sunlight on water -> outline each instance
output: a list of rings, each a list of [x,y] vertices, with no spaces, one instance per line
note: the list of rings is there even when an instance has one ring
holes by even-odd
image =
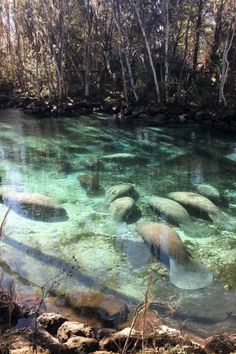
[[[209,334],[221,331],[235,332],[236,280],[236,224],[235,139],[189,127],[166,128],[158,127],[116,127],[114,121],[91,116],[78,119],[67,118],[55,119],[44,118],[40,120],[27,116],[16,110],[0,111],[0,157],[1,195],[0,214],[2,219],[9,205],[12,209],[7,219],[4,238],[0,245],[1,265],[6,274],[16,277],[18,287],[24,289],[26,283],[39,287],[62,271],[56,291],[58,296],[69,290],[82,291],[92,289],[113,294],[135,304],[143,298],[150,273],[153,280],[153,298],[166,304],[170,301],[176,312],[174,318],[168,320],[173,324],[178,325],[188,318],[188,328],[196,333]],[[218,205],[210,211],[201,206],[197,214],[188,209],[192,218],[187,223],[170,219],[170,208],[160,212],[160,204],[150,207],[150,196],[166,197],[172,192],[196,192],[200,183],[215,187],[221,196],[213,201]],[[143,220],[165,223],[172,227],[181,238],[177,251],[165,241],[161,247],[165,260],[161,263],[155,257],[152,246],[147,248],[147,239],[150,235],[144,234],[145,243],[137,230],[137,221],[141,215]],[[110,208],[112,192],[106,192],[112,187],[123,183],[132,184],[133,194],[129,194],[135,201],[135,215],[128,212],[124,216],[121,212]],[[38,204],[29,210],[28,202]],[[180,253],[186,255],[186,259],[178,258]],[[123,199],[123,203],[131,203],[129,199]],[[188,284],[183,283],[186,275]],[[183,274],[180,278],[179,268]]]

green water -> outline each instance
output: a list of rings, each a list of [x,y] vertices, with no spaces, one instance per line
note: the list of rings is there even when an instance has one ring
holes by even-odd
[[[0,111],[0,172],[3,185],[18,191],[36,192],[52,197],[66,209],[69,219],[63,222],[44,222],[27,219],[11,211],[4,230],[5,237],[0,244],[0,257],[9,267],[5,267],[4,279],[12,272],[16,278],[16,288],[24,292],[28,283],[39,287],[56,277],[56,292],[62,294],[69,290],[83,291],[93,289],[103,292],[115,294],[130,303],[135,304],[144,298],[149,276],[152,275],[152,298],[164,304],[170,304],[176,311],[172,319],[164,310],[162,314],[167,321],[177,327],[187,319],[187,329],[196,333],[206,335],[223,331],[236,332],[236,232],[219,229],[208,220],[194,219],[195,223],[205,228],[207,234],[197,239],[183,233],[180,228],[173,226],[195,259],[206,266],[213,274],[214,282],[205,289],[190,291],[179,289],[170,283],[166,267],[154,258],[140,236],[136,232],[136,224],[113,224],[102,191],[121,182],[129,182],[134,184],[139,196],[137,203],[142,212],[142,217],[147,220],[158,221],[158,217],[147,206],[144,201],[147,195],[158,195],[164,197],[170,192],[179,191],[196,191],[196,186],[201,183],[206,183],[216,187],[229,205],[219,209],[236,218],[236,181],[234,180],[236,168],[236,138],[226,136],[192,127],[138,127],[117,126],[111,117],[97,116],[82,117],[78,119],[67,118],[55,119],[43,118],[35,119],[15,110]],[[126,153],[136,155],[133,159],[104,160],[100,170],[90,170],[86,161],[92,157],[102,158],[107,154]],[[93,195],[87,193],[80,185],[78,177],[83,175],[97,175],[101,188],[101,193]],[[0,218],[4,216],[7,208],[0,204]]]

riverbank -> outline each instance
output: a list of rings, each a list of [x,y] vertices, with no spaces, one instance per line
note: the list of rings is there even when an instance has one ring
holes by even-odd
[[[132,124],[137,123],[141,123],[145,125],[158,126],[176,125],[189,125],[196,124],[208,126],[218,129],[225,133],[234,135],[236,132],[236,108],[200,107],[193,105],[183,105],[175,104],[159,105],[152,101],[144,103],[129,105],[118,99],[109,98],[102,100],[91,99],[73,100],[69,100],[60,106],[42,101],[32,97],[0,95],[0,108],[18,108],[22,110],[27,114],[31,114],[40,117],[45,116],[47,117],[52,116],[54,117],[62,115],[77,117],[94,113],[98,113],[114,115],[117,121]]]
[[[57,313],[47,313],[39,311],[35,314],[30,326],[26,327],[19,326],[20,319],[28,317],[29,312],[26,308],[14,301],[5,293],[1,290],[0,303],[1,310],[0,317],[1,326],[0,343],[0,353],[10,353],[14,354],[23,353],[33,353],[33,352],[50,354],[59,353],[69,354],[84,353],[98,353],[102,354],[109,353],[136,353],[140,352],[151,353],[171,353],[180,354],[184,353],[199,354],[222,353],[227,354],[235,352],[236,348],[236,335],[223,334],[205,339],[194,336],[182,330],[177,330],[166,326],[156,312],[152,311],[147,303],[142,303],[134,310],[128,326],[120,330],[113,327],[100,328],[92,327],[85,323],[75,321],[68,317]]]

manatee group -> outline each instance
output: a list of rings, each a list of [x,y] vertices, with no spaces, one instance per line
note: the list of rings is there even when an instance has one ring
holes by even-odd
[[[112,220],[116,222],[123,222],[130,223],[137,220],[140,216],[140,212],[138,208],[135,203],[134,199],[132,198],[127,196],[127,197],[118,198],[112,202],[110,207],[111,215]]]
[[[169,198],[177,202],[186,208],[189,212],[193,213],[197,213],[198,216],[203,217],[208,217],[219,229],[232,231],[236,231],[236,219],[230,216],[224,212],[219,209],[214,203],[204,196],[197,193],[189,192],[173,192],[168,194],[168,198]]]
[[[134,188],[134,185],[130,183],[120,183],[107,189],[105,195],[105,200],[108,204],[112,202],[116,199],[123,197],[128,196],[135,198],[137,194],[137,193]]]
[[[173,229],[166,225],[153,222],[140,222],[137,227],[137,231],[142,237],[149,248],[157,258],[165,264],[168,259],[169,273],[170,280],[176,287],[187,290],[194,290],[204,288],[210,285],[213,280],[213,276],[204,266],[193,260],[189,253],[187,251],[178,234]]]
[[[141,213],[134,200],[139,196],[135,189],[133,184],[129,183],[121,183],[107,189],[105,195],[105,203],[110,205],[110,214],[112,222],[119,223],[124,222],[129,223],[137,221],[141,217]]]
[[[182,205],[177,202],[170,199],[156,196],[153,196],[146,198],[147,202],[151,207],[155,211],[159,213],[160,215],[164,215],[169,222],[173,224],[181,227],[187,236],[194,237],[201,237],[205,235],[206,231],[202,229],[199,225],[194,224],[188,212]]]

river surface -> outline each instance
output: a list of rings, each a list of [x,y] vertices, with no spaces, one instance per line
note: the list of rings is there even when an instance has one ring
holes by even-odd
[[[24,115],[20,110],[0,110],[0,164],[1,184],[19,192],[37,192],[54,198],[67,212],[69,218],[65,221],[47,222],[29,219],[10,211],[4,229],[4,237],[0,244],[0,254],[3,273],[1,282],[5,287],[10,275],[15,278],[16,293],[26,292],[41,286],[56,288],[56,294],[62,294],[69,290],[83,291],[94,290],[115,295],[134,305],[144,298],[148,282],[151,276],[152,299],[162,304],[171,306],[175,312],[170,318],[168,311],[159,309],[164,319],[173,326],[180,327],[184,322],[187,330],[205,336],[215,333],[236,331],[236,231],[221,230],[210,221],[193,217],[193,223],[205,227],[206,233],[197,238],[187,235],[177,225],[172,225],[180,236],[187,250],[214,275],[214,279],[211,285],[199,290],[185,290],[175,287],[169,280],[168,269],[153,256],[136,231],[136,223],[112,223],[109,208],[104,201],[104,191],[117,184],[124,182],[134,183],[139,196],[137,203],[145,220],[167,222],[163,217],[160,219],[145,203],[147,197],[153,195],[165,197],[169,192],[182,191],[196,192],[197,185],[204,183],[210,184],[218,189],[225,203],[218,208],[236,218],[236,138],[222,135],[207,128],[187,127],[169,127],[117,126],[112,118],[101,115],[93,115],[77,119],[64,117],[59,119],[42,118],[38,119]],[[96,175],[101,186],[100,193],[89,193],[81,186],[78,178],[83,175]],[[127,158],[102,160],[104,156],[119,153],[136,155],[133,159]],[[102,168],[91,169],[88,162],[92,158],[99,158],[103,161]],[[0,203],[0,218],[4,217],[7,207]]]

